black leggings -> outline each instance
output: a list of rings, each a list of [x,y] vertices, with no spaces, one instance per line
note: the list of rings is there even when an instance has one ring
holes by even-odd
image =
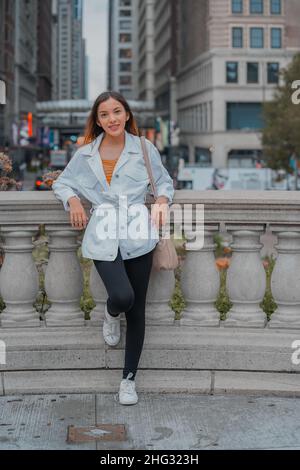
[[[107,307],[109,313],[115,316],[124,311],[127,324],[125,354],[125,363],[123,371],[123,378],[126,378],[129,372],[133,373],[131,380],[134,380],[143,346],[145,333],[145,313],[146,295],[149,282],[152,264],[153,250],[143,255],[130,259],[123,260],[121,255],[119,248],[115,261],[105,261],[93,260],[96,268],[103,282],[108,294]]]

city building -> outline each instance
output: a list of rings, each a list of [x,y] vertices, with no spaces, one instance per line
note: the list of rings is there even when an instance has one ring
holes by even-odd
[[[57,37],[55,41],[57,47],[56,51],[57,57],[53,59],[57,66],[57,73],[54,74],[57,76],[57,97],[59,100],[80,99],[85,99],[84,71],[85,61],[85,51],[84,42],[82,34],[82,0],[58,0],[57,7]]]
[[[86,98],[84,99],[88,99],[89,93],[89,86],[88,88],[89,80],[89,59],[87,55],[86,54],[86,41],[87,40],[83,39],[82,56],[82,61],[84,69],[83,72],[83,85],[82,83],[83,89],[83,96]]]
[[[14,14],[15,10],[15,0],[8,1],[0,0],[0,42],[1,46],[0,63],[0,79],[5,83],[6,93],[6,105],[0,105],[0,148],[3,147],[8,146],[12,138],[12,125],[15,111],[14,104],[14,96],[15,92],[14,83],[15,69],[14,71],[15,50],[14,46],[15,38],[15,18]]]
[[[85,55],[85,42],[83,38],[83,31],[82,0],[73,0],[72,5],[73,11],[72,24],[72,51],[71,70],[72,76],[71,80],[72,92],[71,98],[76,99],[85,98],[84,79]]]
[[[154,93],[155,88],[154,77],[154,14],[155,0],[138,0],[136,15],[137,15],[138,35],[138,48],[136,60],[137,60],[138,72],[138,99],[146,101],[153,102],[155,98]]]
[[[44,0],[42,1],[38,1],[37,41],[37,97],[38,101],[50,101],[52,94],[52,75],[51,71],[52,61],[52,0]]]
[[[137,82],[134,82],[134,71],[133,67],[134,61],[133,59],[134,55],[134,40],[136,29],[136,15],[134,6],[137,0],[109,0],[109,27],[108,50],[108,89],[118,91],[127,99],[138,99],[137,88]]]
[[[261,129],[263,125],[262,110],[263,102],[271,100],[279,80],[278,73],[280,69],[287,66],[296,52],[300,50],[300,2],[296,0],[205,0],[199,2],[191,0],[181,0],[179,8],[180,25],[179,56],[179,72],[177,76],[177,98],[180,134],[180,141],[186,160],[203,166],[226,167],[253,167],[261,157]]]
[[[155,89],[154,93],[155,101],[155,107],[156,111],[162,119],[169,120],[177,122],[176,87],[176,77],[178,69],[178,27],[179,17],[178,19],[179,4],[179,0],[155,0],[154,7],[154,77]]]
[[[52,85],[51,100],[58,100],[59,93],[58,88],[58,29],[58,0],[52,0],[52,12],[51,27],[52,31],[51,38],[51,79]]]
[[[155,0],[154,5],[154,64],[154,93],[156,116],[156,137],[155,141],[156,145],[166,156],[166,165],[171,174],[177,169],[179,158],[177,144],[174,139],[175,129],[178,125],[176,79],[178,68],[178,45],[179,23],[179,0]]]
[[[28,2],[15,1],[13,14],[15,23],[14,36],[13,45],[14,43],[14,108],[10,123],[12,127],[12,143],[16,145],[28,145],[30,137],[33,137],[36,131],[37,74],[37,31],[38,9],[37,0],[32,0]],[[30,119],[30,129],[28,125]]]

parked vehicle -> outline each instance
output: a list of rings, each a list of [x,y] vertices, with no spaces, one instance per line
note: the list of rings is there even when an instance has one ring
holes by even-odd
[[[178,184],[178,189],[206,190],[210,189],[221,190],[267,190],[294,189],[292,179],[292,175],[288,175],[288,182],[286,178],[278,181],[278,174],[273,170],[269,168],[226,168],[200,167],[195,164],[186,164],[182,161],[180,161],[177,178]]]

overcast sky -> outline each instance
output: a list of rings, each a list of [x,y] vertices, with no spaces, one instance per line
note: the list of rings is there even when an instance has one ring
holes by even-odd
[[[83,26],[84,36],[86,39],[86,52],[89,58],[89,99],[94,100],[101,92],[106,90],[107,86],[107,66],[108,44],[108,0],[84,0],[84,15]]]

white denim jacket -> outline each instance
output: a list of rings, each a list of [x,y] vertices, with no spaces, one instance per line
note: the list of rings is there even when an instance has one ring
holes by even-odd
[[[139,137],[125,131],[125,146],[114,168],[110,184],[107,182],[99,152],[99,146],[104,134],[100,134],[94,141],[78,149],[68,164],[52,185],[55,196],[62,202],[65,210],[70,211],[68,199],[73,196],[79,197],[81,195],[92,203],[91,216],[85,231],[82,243],[82,255],[87,258],[112,261],[116,258],[119,246],[123,260],[140,256],[152,250],[156,245],[159,239],[158,231],[151,220],[150,213],[145,205],[145,200],[150,184]],[[174,194],[174,188],[172,179],[162,163],[160,155],[155,146],[149,140],[145,139],[158,196],[166,196],[170,207]]]

